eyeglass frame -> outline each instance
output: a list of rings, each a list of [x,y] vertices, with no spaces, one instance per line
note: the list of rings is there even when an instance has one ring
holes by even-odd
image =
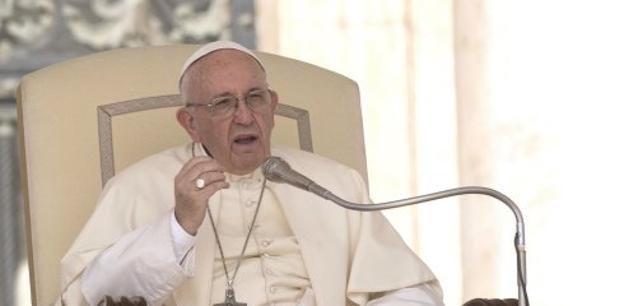
[[[237,96],[230,94],[215,97],[208,103],[201,103],[187,102],[184,107],[200,107],[205,109],[214,116],[225,117],[231,117],[235,113],[238,108],[241,101],[244,101],[244,104],[253,112],[258,114],[263,113],[261,109],[260,110],[251,106],[252,105],[248,102],[250,97],[255,94],[261,94],[265,104],[261,105],[261,108],[270,105],[271,101],[271,98],[273,94],[273,90],[269,88],[263,89],[253,89],[248,92],[242,100],[239,96]],[[227,101],[229,99],[235,100],[236,102],[232,108],[225,113],[221,114],[217,114],[215,110],[215,106],[219,103]]]

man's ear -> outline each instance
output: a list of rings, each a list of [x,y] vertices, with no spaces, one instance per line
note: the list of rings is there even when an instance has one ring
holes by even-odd
[[[178,122],[186,131],[194,142],[200,142],[199,135],[197,129],[195,120],[193,116],[186,107],[178,109],[176,113],[176,118]]]
[[[279,102],[279,97],[276,91],[272,90],[268,90],[270,91],[271,101],[271,109],[274,114]]]

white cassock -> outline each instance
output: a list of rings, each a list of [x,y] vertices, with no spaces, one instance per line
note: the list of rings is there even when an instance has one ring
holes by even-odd
[[[383,216],[376,212],[355,212],[346,210],[317,196],[287,185],[267,182],[256,226],[234,284],[237,300],[251,305],[300,305],[311,306],[362,305],[442,305],[440,289],[433,273],[405,244]],[[184,234],[171,215],[175,204],[173,178],[191,157],[192,145],[165,150],[129,167],[110,180],[104,188],[95,211],[62,261],[62,298],[66,305],[96,304],[104,296],[144,296],[150,305],[208,305],[223,302],[225,277],[210,220],[205,220],[194,238]],[[248,176],[242,177],[226,176],[232,187],[216,193],[209,201],[223,245],[228,269],[231,276],[249,226],[261,185],[262,176],[258,170]],[[283,148],[272,148],[272,154],[283,158],[294,168],[346,200],[361,203],[370,203],[365,184],[357,172],[338,163],[311,153]]]

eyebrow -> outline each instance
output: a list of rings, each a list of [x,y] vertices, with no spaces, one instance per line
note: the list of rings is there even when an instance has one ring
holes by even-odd
[[[236,95],[229,91],[227,91],[220,94],[214,96],[210,99],[213,100],[219,98],[234,96],[236,96]],[[265,90],[265,88],[261,87],[253,87],[246,91],[245,95],[251,94],[249,93],[260,90]],[[269,89],[267,88],[266,88],[267,90]]]

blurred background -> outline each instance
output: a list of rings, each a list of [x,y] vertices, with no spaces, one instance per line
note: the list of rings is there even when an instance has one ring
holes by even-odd
[[[379,202],[466,185],[483,185],[498,189],[516,201],[524,213],[527,229],[528,287],[532,305],[568,306],[617,304],[624,267],[624,250],[618,241],[624,202],[619,190],[624,170],[624,119],[624,34],[624,4],[617,1],[509,0],[313,0],[217,0],[211,1],[155,0],[0,0],[0,306],[30,305],[16,139],[15,89],[22,75],[65,59],[113,48],[176,43],[201,43],[218,39],[233,39],[251,48],[295,58],[339,72],[358,82],[361,92],[371,197]],[[441,281],[447,305],[457,305],[476,297],[517,297],[513,245],[514,219],[507,207],[481,196],[467,196],[387,212],[388,217],[411,247],[429,264]]]

